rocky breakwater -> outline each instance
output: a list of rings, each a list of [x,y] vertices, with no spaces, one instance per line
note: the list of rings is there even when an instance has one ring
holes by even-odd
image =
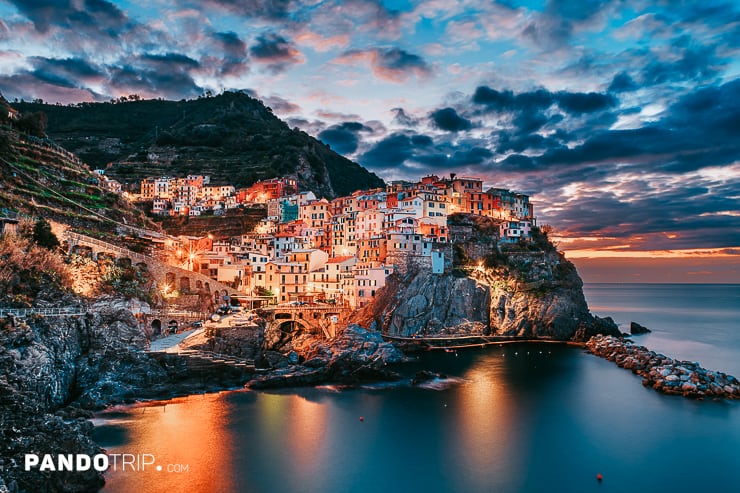
[[[392,344],[383,341],[380,333],[351,324],[337,337],[329,341],[318,339],[312,334],[297,334],[286,344],[281,344],[279,348],[270,346],[270,339],[266,337],[267,348],[257,362],[258,366],[268,367],[270,371],[252,380],[246,385],[250,388],[268,388],[313,385],[328,383],[353,384],[366,381],[394,380],[400,377],[388,368],[389,364],[406,361],[404,354]]]
[[[679,361],[655,352],[626,340],[614,337],[597,335],[586,343],[587,350],[593,354],[614,362],[619,366],[643,377],[643,384],[663,393],[693,398],[715,398],[740,399],[740,382],[733,376],[703,368],[697,362]]]

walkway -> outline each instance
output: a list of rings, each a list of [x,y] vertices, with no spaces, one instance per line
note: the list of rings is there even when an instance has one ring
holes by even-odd
[[[151,342],[148,352],[157,352],[178,353],[180,349],[179,345],[187,338],[203,331],[201,327],[200,329],[192,329],[158,339]]]

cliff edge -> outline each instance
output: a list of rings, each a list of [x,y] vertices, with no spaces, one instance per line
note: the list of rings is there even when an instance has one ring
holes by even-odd
[[[391,276],[372,304],[357,313],[353,321],[367,327],[374,322],[384,335],[401,337],[501,336],[522,339],[547,339],[567,341],[586,341],[594,334],[621,335],[616,324],[609,318],[599,318],[590,313],[582,289],[583,284],[574,265],[548,241],[546,236],[538,232],[532,244],[525,248],[519,246],[500,249],[489,242],[489,249],[473,248],[468,244],[456,245],[456,261],[440,275],[423,266],[413,266],[404,273]]]

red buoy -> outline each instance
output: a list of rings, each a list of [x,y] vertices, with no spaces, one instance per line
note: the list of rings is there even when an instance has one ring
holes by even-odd
[[[603,477],[601,473],[598,473],[596,476],[596,478],[600,483],[603,479]]]
[[[364,422],[364,417],[360,416],[359,420],[362,422]]]

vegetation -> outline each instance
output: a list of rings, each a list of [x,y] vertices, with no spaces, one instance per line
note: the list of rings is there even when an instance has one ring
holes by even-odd
[[[13,105],[23,113],[44,112],[48,117],[48,134],[64,147],[74,152],[93,167],[105,167],[109,162],[114,164],[106,173],[123,182],[136,182],[145,176],[168,174],[178,176],[190,174],[210,174],[214,182],[247,186],[260,179],[293,174],[298,175],[300,188],[330,197],[347,194],[357,189],[381,186],[382,180],[355,163],[333,152],[325,145],[297,129],[291,129],[259,101],[241,92],[227,92],[219,96],[177,101],[130,99],[106,103],[82,103],[72,106],[50,105],[34,102]]]
[[[152,228],[152,224],[143,213],[119,195],[109,191],[100,184],[97,176],[62,149],[45,139],[21,139],[18,133],[6,127],[0,130],[0,207],[33,216],[40,216],[77,227],[84,227],[95,230],[114,230],[117,223],[125,222],[130,225]]]
[[[138,265],[132,265],[129,263],[115,262],[111,259],[106,259],[104,265],[101,266],[104,271],[101,282],[101,288],[104,293],[124,296],[129,299],[134,298],[144,299],[150,301],[150,294],[147,287],[149,281],[148,276],[148,271],[144,268]]]
[[[51,229],[51,225],[47,221],[40,217],[34,224],[31,238],[34,243],[39,246],[49,250],[53,250],[60,246],[60,243],[58,239]]]
[[[0,238],[0,292],[4,293],[4,302],[17,307],[28,307],[41,290],[50,288],[65,289],[72,285],[69,270],[58,253],[36,244],[27,238],[13,235],[5,235]]]

